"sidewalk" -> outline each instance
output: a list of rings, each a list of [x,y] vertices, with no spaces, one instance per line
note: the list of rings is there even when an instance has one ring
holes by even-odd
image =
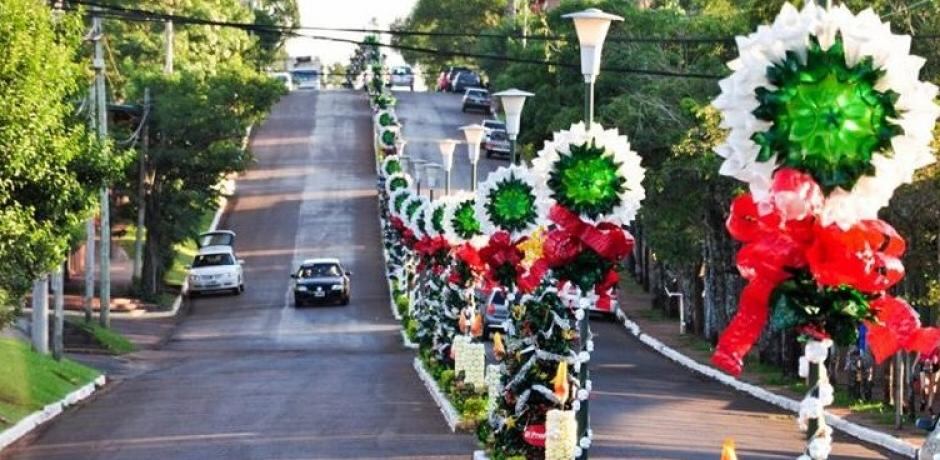
[[[643,334],[653,337],[667,346],[698,363],[716,369],[709,363],[714,347],[706,340],[693,334],[680,335],[678,319],[665,317],[660,311],[652,307],[652,295],[644,292],[630,279],[621,279],[619,300],[620,308],[624,315],[638,325]],[[893,425],[884,423],[886,417],[880,414],[856,413],[847,408],[833,405],[826,408],[829,413],[841,417],[847,421],[897,438],[913,446],[920,446],[928,434],[915,428],[907,422],[901,430],[894,429]],[[803,400],[804,393],[795,391],[786,384],[767,384],[768,377],[754,369],[758,366],[746,367],[738,380],[753,385],[758,386],[774,394],[797,401]],[[893,414],[890,418],[893,424]]]

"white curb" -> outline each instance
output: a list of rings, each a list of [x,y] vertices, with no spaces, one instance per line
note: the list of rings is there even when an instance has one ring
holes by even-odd
[[[39,426],[51,420],[60,414],[67,408],[85,399],[94,393],[97,389],[105,384],[107,378],[103,375],[99,375],[95,380],[80,388],[70,393],[60,400],[45,406],[44,408],[31,414],[24,418],[14,425],[0,433],[0,451],[18,440]]]
[[[460,418],[453,406],[440,389],[433,377],[427,372],[419,358],[414,358],[414,367],[419,377],[423,382],[441,411],[451,431],[455,432]]]
[[[800,403],[792,399],[778,395],[758,386],[741,381],[712,367],[700,363],[667,346],[655,338],[642,332],[638,324],[629,319],[623,311],[618,308],[616,313],[617,317],[628,331],[649,347],[684,367],[706,376],[746,394],[794,413],[799,412]],[[846,420],[836,415],[826,412],[826,421],[830,426],[862,441],[870,443],[911,458],[915,457],[918,447],[891,435],[868,428]]]

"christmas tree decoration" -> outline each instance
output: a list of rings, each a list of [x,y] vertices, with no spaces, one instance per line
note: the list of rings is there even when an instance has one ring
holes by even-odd
[[[548,226],[543,217],[547,215],[548,199],[543,190],[537,187],[537,179],[529,169],[515,165],[502,167],[491,173],[484,182],[478,186],[476,204],[476,216],[481,225],[481,230],[484,235],[492,235],[498,232],[507,232],[512,241],[528,235],[541,226]]]
[[[824,363],[831,345],[848,346],[856,343],[861,325],[878,363],[900,350],[928,354],[940,346],[940,329],[922,327],[915,311],[906,303],[885,293],[903,278],[905,242],[889,224],[878,219],[877,212],[887,204],[897,187],[911,181],[914,171],[934,161],[929,142],[940,108],[933,102],[938,88],[917,78],[924,60],[909,55],[910,36],[891,34],[890,27],[869,9],[855,16],[846,7],[822,8],[810,2],[800,11],[786,3],[773,24],[737,41],[741,57],[730,64],[734,73],[720,83],[722,93],[713,103],[723,114],[723,126],[731,130],[726,142],[716,150],[725,159],[720,172],[748,183],[751,192],[734,199],[726,230],[741,244],[736,260],[740,274],[748,282],[741,293],[738,311],[721,335],[711,362],[735,376],[741,373],[744,358],[768,323],[775,329],[795,331],[806,349],[799,370],[812,387],[800,405],[799,424],[807,433],[807,446],[801,459],[826,459],[831,451],[831,429],[824,423],[824,408],[834,399]]]
[[[546,434],[545,441],[545,460],[572,460],[580,456],[580,448],[577,444],[577,424],[574,411],[553,409],[547,412],[546,417],[545,430]]]
[[[737,41],[741,56],[728,65],[735,73],[720,82],[722,93],[713,103],[723,114],[723,126],[731,130],[727,140],[716,152],[725,159],[720,172],[748,183],[755,201],[766,202],[774,171],[788,167],[811,175],[827,195],[819,217],[824,226],[835,223],[844,229],[863,219],[876,219],[878,210],[887,205],[896,187],[911,181],[914,171],[935,161],[930,146],[934,124],[940,112],[935,102],[937,86],[917,79],[924,60],[910,54],[910,36],[891,33],[890,26],[869,9],[855,15],[843,6],[826,9],[808,1],[801,11],[786,3],[773,24]]]
[[[539,178],[539,186],[553,201],[589,223],[608,222],[616,226],[627,225],[633,221],[646,194],[642,184],[645,173],[640,157],[631,147],[627,137],[619,134],[616,129],[606,130],[596,122],[588,132],[583,123],[577,123],[564,131],[554,132],[552,141],[547,141],[533,161],[533,174]]]
[[[517,456],[528,458],[541,458],[546,456],[544,440],[547,412],[554,409],[577,411],[589,394],[579,381],[579,372],[588,358],[577,351],[579,347],[578,322],[575,310],[568,307],[556,288],[557,280],[548,272],[541,283],[530,293],[509,301],[512,320],[506,323],[507,331],[500,339],[505,349],[500,362],[502,391],[490,415],[489,423],[480,427],[480,434],[492,458],[506,458]],[[570,449],[576,448],[578,440],[575,427]]]

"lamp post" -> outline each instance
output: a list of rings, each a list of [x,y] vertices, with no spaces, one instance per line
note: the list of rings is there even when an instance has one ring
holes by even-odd
[[[581,58],[581,70],[584,77],[585,85],[584,107],[586,128],[590,130],[593,121],[594,101],[594,84],[600,71],[602,49],[611,21],[623,21],[622,17],[610,14],[594,8],[562,16],[573,20],[580,44]]]
[[[535,94],[516,89],[510,89],[493,95],[500,98],[501,104],[504,110],[506,121],[507,133],[511,143],[511,147],[510,154],[511,164],[518,164],[517,146],[516,143],[520,125],[520,121],[524,103],[526,98]]]
[[[405,146],[408,142],[399,136],[396,140],[395,143],[396,152],[399,156],[403,156],[404,154],[404,150]]]
[[[446,174],[445,179],[445,194],[449,196],[451,189],[451,175],[453,164],[453,157],[455,148],[457,141],[450,139],[446,139],[439,141],[438,145],[442,159],[442,167]]]
[[[429,197],[432,202],[434,199],[434,191],[438,184],[438,179],[440,172],[444,168],[442,165],[430,162],[425,163],[425,174],[427,177],[427,181],[429,193]]]
[[[477,185],[477,165],[480,155],[480,146],[486,129],[482,125],[476,124],[472,124],[460,128],[464,133],[468,148],[468,157],[472,166],[471,173],[471,191],[475,192]]]
[[[413,158],[408,162],[411,166],[412,170],[412,175],[415,182],[416,191],[419,196],[421,193],[421,186],[422,178],[424,174],[424,167],[427,161],[425,160]]]

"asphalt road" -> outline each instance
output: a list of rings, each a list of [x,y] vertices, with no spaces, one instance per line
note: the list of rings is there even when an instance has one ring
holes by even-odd
[[[411,367],[413,352],[402,348],[395,320],[391,317],[380,252],[368,107],[361,92],[295,92],[280,102],[252,142],[258,162],[238,183],[238,193],[221,227],[237,231],[239,256],[246,260],[247,291],[241,296],[199,298],[166,347],[130,357],[132,372],[81,409],[69,411],[32,440],[0,455],[12,459],[131,459],[468,458],[475,445],[472,435],[453,435]],[[591,454],[594,459],[716,459],[726,436],[736,439],[740,459],[793,459],[804,445],[792,415],[687,372],[648,349],[612,322],[595,320],[596,349],[591,362],[595,390],[591,406],[595,439]],[[456,128],[483,117],[461,114],[458,95],[397,93],[410,155],[438,160],[436,145],[417,140],[461,136]],[[288,273],[305,257],[338,256],[353,273],[353,297],[348,307],[291,308]],[[885,458],[889,455],[839,435],[832,459]],[[457,146],[454,188],[469,187],[469,167],[464,146]],[[506,161],[482,159],[480,179]]]
[[[6,459],[151,459],[466,458],[475,446],[471,437],[452,434],[412,368],[413,352],[402,347],[397,324],[391,316],[380,253],[370,115],[365,96],[358,92],[294,92],[282,100],[256,135],[253,146],[258,162],[237,184],[238,193],[222,226],[238,232],[236,248],[246,263],[246,292],[241,296],[206,297],[194,301],[192,311],[163,350],[132,358],[141,370],[103,393],[90,403],[59,418],[30,444],[3,453]],[[350,306],[294,309],[289,300],[289,273],[303,257],[338,256],[352,273],[353,294]]]
[[[469,190],[471,182],[471,166],[463,133],[459,127],[482,122],[487,116],[480,112],[462,113],[461,108],[461,95],[449,93],[435,93],[395,91],[395,95],[398,100],[396,112],[403,126],[403,135],[407,142],[405,149],[406,155],[441,164],[441,157],[438,145],[438,140],[450,138],[463,142],[455,148],[452,174],[452,190]],[[478,166],[478,181],[483,182],[488,174],[499,167],[509,165],[508,159],[502,158],[487,159],[482,151]],[[443,188],[443,179],[441,179],[439,188]],[[440,189],[434,193],[439,194]]]

